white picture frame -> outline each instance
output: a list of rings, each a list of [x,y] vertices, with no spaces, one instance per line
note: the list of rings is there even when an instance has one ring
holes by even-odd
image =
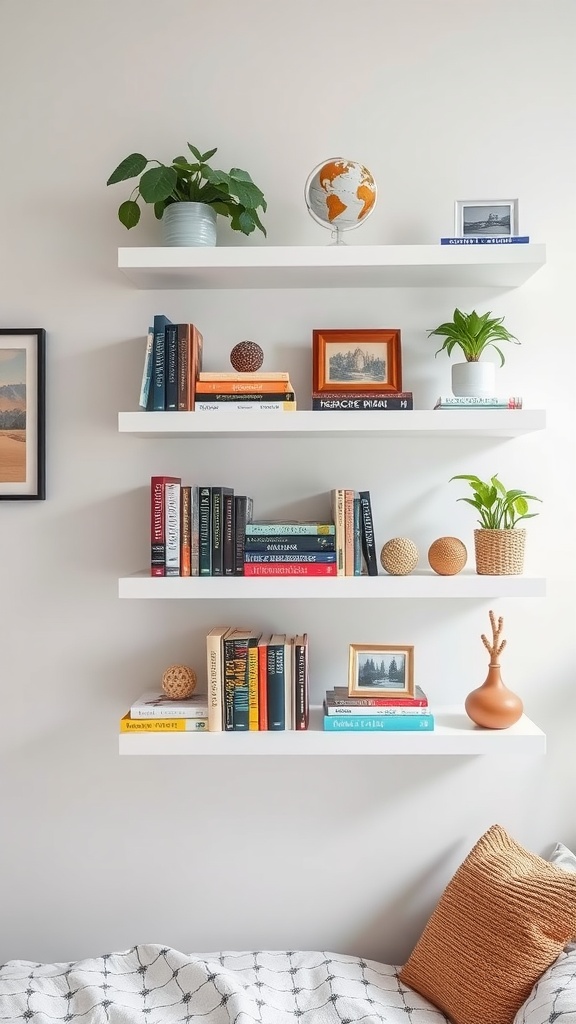
[[[511,237],[519,234],[518,211],[518,199],[485,199],[483,200],[455,200],[455,220],[454,231],[455,237],[471,238],[484,237]]]

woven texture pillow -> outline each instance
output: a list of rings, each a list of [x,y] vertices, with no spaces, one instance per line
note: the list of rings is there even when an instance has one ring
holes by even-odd
[[[493,825],[480,839],[450,881],[407,963],[400,972],[400,980],[432,1002],[457,1024],[512,1024],[515,1015],[530,994],[537,980],[559,956],[576,930],[576,875],[564,871],[525,849],[512,839],[500,825]]]

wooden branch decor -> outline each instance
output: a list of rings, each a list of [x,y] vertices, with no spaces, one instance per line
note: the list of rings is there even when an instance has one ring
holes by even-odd
[[[508,728],[520,718],[523,712],[523,705],[521,699],[506,687],[501,678],[499,659],[508,642],[502,638],[503,626],[503,616],[497,618],[491,609],[489,615],[492,632],[492,642],[489,641],[485,634],[481,634],[481,639],[490,656],[488,674],[483,684],[468,695],[465,702],[465,711],[475,724],[483,728],[496,729]]]

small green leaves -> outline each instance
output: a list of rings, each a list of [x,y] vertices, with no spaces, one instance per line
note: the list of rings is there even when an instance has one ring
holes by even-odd
[[[474,492],[474,498],[463,497],[456,500],[465,502],[476,508],[480,515],[479,524],[483,529],[513,529],[517,523],[524,519],[532,518],[539,513],[528,513],[529,502],[542,500],[519,489],[507,490],[496,475],[492,476],[489,482],[483,482],[476,475],[460,474],[449,478],[453,480],[466,480]]]
[[[485,348],[492,346],[496,351],[500,359],[500,366],[504,365],[505,360],[502,351],[494,342],[501,341],[509,341],[516,344],[521,344],[506,328],[502,326],[503,317],[491,318],[490,311],[479,316],[474,309],[470,314],[462,313],[457,307],[453,314],[452,322],[443,323],[435,329],[428,332],[428,337],[437,336],[446,338],[441,347],[436,351],[435,355],[444,350],[450,356],[455,346],[459,346],[468,362],[478,361]]]
[[[122,161],[108,179],[107,184],[108,185],[132,178],[142,173],[148,162],[146,158],[141,154],[137,153],[133,153]]]

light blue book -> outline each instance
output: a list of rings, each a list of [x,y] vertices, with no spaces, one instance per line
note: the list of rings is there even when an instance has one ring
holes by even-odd
[[[139,403],[139,408],[145,410],[151,407],[150,394],[152,376],[154,332],[151,326],[148,329],[143,369]]]
[[[423,713],[406,716],[394,715],[374,717],[350,715],[342,716],[324,716],[324,731],[429,731],[434,731],[434,716],[430,713]]]

